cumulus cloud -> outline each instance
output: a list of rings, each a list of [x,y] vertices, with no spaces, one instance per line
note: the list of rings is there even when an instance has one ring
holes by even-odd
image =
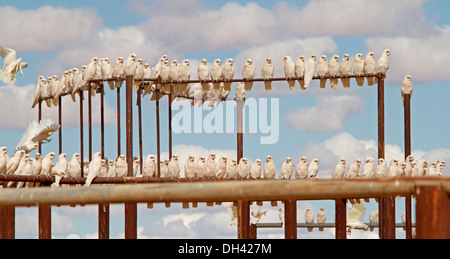
[[[289,124],[296,129],[309,132],[333,132],[342,130],[345,126],[345,122],[352,116],[358,113],[362,110],[364,104],[362,99],[356,96],[317,96],[317,105],[309,108],[301,108],[301,109],[286,113],[286,119]]]

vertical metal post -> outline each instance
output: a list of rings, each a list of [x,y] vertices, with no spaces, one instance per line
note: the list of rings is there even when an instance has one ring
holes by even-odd
[[[156,166],[157,170],[157,177],[161,177],[160,172],[160,160],[161,162],[160,153],[160,128],[159,109],[159,99],[160,91],[159,89],[155,89],[156,93],[156,103],[155,101],[156,106],[155,110],[156,114],[156,133],[157,149],[157,162]]]
[[[404,118],[405,128],[404,126],[405,134],[405,160],[410,154],[411,156],[411,119],[410,106],[411,96],[410,94],[406,94],[403,96],[404,100]],[[406,239],[412,239],[412,199],[410,195],[409,195],[405,197],[405,202],[406,234]]]
[[[80,104],[79,108],[80,112],[80,151],[81,169],[81,176],[84,177],[84,135],[83,116],[83,92],[81,89],[79,93],[80,100]]]
[[[120,110],[120,87],[117,87],[117,105],[116,103],[117,109],[117,156],[118,158],[121,154],[121,127]]]
[[[250,201],[238,201],[238,239],[248,239],[250,235]],[[243,110],[245,101],[237,101],[237,159],[238,163],[243,156]]]
[[[38,219],[39,239],[51,239],[51,206],[38,206]],[[7,212],[8,236],[8,238],[14,238],[14,232],[15,234],[14,228],[15,208],[13,207],[6,208]],[[38,121],[42,121],[42,103],[40,100],[38,107]],[[39,153],[43,154],[42,153],[42,148],[40,143],[39,145]]]
[[[139,165],[140,171],[140,175],[142,175],[143,169],[143,145],[142,126],[142,109],[141,90],[140,88],[137,92],[137,99],[138,113],[138,117],[139,135],[139,151],[140,167]]]
[[[98,235],[99,239],[109,239],[109,224],[110,208],[109,204],[99,204],[98,207]],[[102,159],[104,159],[105,150],[105,146],[104,131],[105,133],[104,124],[104,84],[101,84],[100,87],[100,107],[101,129],[101,147]]]
[[[60,95],[59,99],[58,112],[58,119],[60,127],[59,130],[59,154],[63,153],[62,152],[62,98]]]
[[[128,172],[127,176],[132,178],[133,174],[133,134],[132,102],[132,96],[133,76],[126,76],[126,154],[128,166]],[[125,239],[137,239],[137,203],[125,203]]]
[[[172,157],[172,108],[171,110],[172,104],[172,85],[170,85],[170,92],[168,96],[168,119],[169,143],[169,161]]]
[[[88,136],[89,140],[88,144],[89,156],[89,162],[93,161],[92,160],[92,106],[91,108],[92,104],[91,90],[92,85],[91,82],[88,82]]]
[[[416,193],[416,234],[417,239],[450,239],[450,196],[438,186],[418,186]]]
[[[15,207],[4,207],[0,208],[0,239],[14,239],[15,237]]]
[[[346,204],[347,200],[345,199],[339,199],[335,200],[335,213],[336,239],[346,239],[347,237],[346,224],[347,224],[346,213]]]
[[[42,103],[41,99],[38,103],[38,121],[39,123],[42,119]],[[38,147],[38,151],[41,155],[42,153],[42,146],[40,142],[39,142]]]
[[[285,219],[285,239],[297,239],[297,204],[296,200],[288,200],[284,201],[285,211],[285,215],[284,213]]]

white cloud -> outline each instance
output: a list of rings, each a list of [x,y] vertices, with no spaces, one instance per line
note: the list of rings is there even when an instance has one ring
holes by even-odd
[[[363,103],[362,99],[356,96],[317,96],[317,106],[305,108],[286,113],[286,119],[290,125],[296,129],[309,132],[333,132],[342,130],[345,126],[345,122],[352,116],[360,112],[363,107]]]

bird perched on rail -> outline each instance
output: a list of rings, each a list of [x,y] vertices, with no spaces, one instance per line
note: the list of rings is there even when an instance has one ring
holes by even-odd
[[[114,90],[115,87],[113,79],[113,69],[110,63],[110,61],[108,57],[104,58],[101,64],[101,70],[103,78],[103,80],[107,81],[108,84],[110,88],[110,90]]]
[[[174,154],[170,160],[169,165],[168,163],[169,174],[171,178],[179,178],[180,176],[180,167],[178,161],[178,155]]]
[[[212,153],[211,154],[210,153],[206,162],[206,176],[212,178],[210,177],[215,177],[216,173],[216,164],[215,157],[216,159],[216,154]]]
[[[195,169],[195,173],[198,178],[205,178],[206,176],[207,171],[206,166],[206,162],[205,157],[201,156],[197,161]]]
[[[385,49],[380,57],[377,62],[376,65],[375,69],[377,74],[384,77],[389,69],[389,57],[391,53],[392,52],[388,49]]]
[[[326,213],[324,209],[325,208],[319,208],[319,212],[317,214],[317,223],[322,224],[326,223]],[[324,231],[324,228],[323,227],[319,227],[319,231]]]
[[[93,180],[98,177],[99,174],[102,166],[102,155],[100,152],[96,152],[93,157],[92,161],[89,164],[87,178],[85,184],[86,187],[89,187]]]
[[[285,65],[284,64],[284,69],[286,80],[287,80],[289,85],[289,89],[293,91],[295,87],[295,80],[291,80],[295,77],[295,65],[292,60],[290,56],[286,56],[283,58]]]
[[[133,54],[130,54],[124,64],[124,68],[123,69],[126,77],[127,76],[133,76],[134,78],[136,71],[136,67],[135,63],[136,59],[136,54],[132,53]]]
[[[305,214],[305,223],[308,224],[313,224],[314,222],[314,213],[312,209],[308,208],[307,207]],[[311,227],[309,227],[307,228],[308,232],[312,232],[313,230],[313,228]]]
[[[272,156],[268,155],[266,158],[266,162],[264,166],[264,178],[267,179],[275,179],[276,172],[276,168],[274,164]]]
[[[227,163],[227,166],[226,179],[236,179],[237,177],[237,168],[236,170],[237,165],[237,161],[234,159],[229,159]]]
[[[306,157],[304,157],[304,156],[300,158],[299,161],[296,166],[296,170],[295,179],[306,179],[308,176],[308,171],[309,165],[308,165]]]
[[[364,62],[364,72],[366,75],[366,76],[370,74],[370,75],[375,74],[376,70],[375,66],[376,64],[374,57],[374,52],[369,52],[366,56]],[[368,84],[369,86],[373,86],[375,82],[375,77],[367,77]]]
[[[46,99],[45,102],[48,108],[50,108],[52,103],[51,96],[52,98],[51,92],[49,86],[44,77],[45,76],[39,76],[35,88],[33,103],[31,108],[33,108],[38,104],[40,99]]]
[[[233,60],[232,58],[228,58],[223,65],[222,70],[222,78],[225,82],[224,83],[224,88],[228,91],[232,90],[231,89],[231,82],[226,82],[232,80],[234,76],[234,67]]]
[[[194,156],[190,155],[188,158],[186,163],[185,164],[185,177],[189,179],[194,179],[196,178],[195,169],[195,160]]]
[[[317,74],[320,78],[320,88],[325,88],[326,86],[326,81],[327,81],[324,77],[328,75],[328,64],[326,55],[322,55],[318,62],[317,70]]]
[[[339,69],[340,70],[341,80],[344,87],[345,88],[349,88],[350,86],[350,78],[347,77],[351,75],[352,70],[349,58],[350,58],[349,54],[344,54],[344,55],[341,61]]]
[[[284,161],[280,170],[280,179],[289,179],[292,177],[294,166],[292,162],[292,158],[291,157],[287,157],[285,161],[285,163]]]
[[[143,171],[143,176],[146,177],[155,177],[156,175],[156,170],[155,155],[151,154],[149,154],[146,158],[144,162]]]
[[[210,74],[211,79],[213,82],[214,89],[215,88],[219,88],[220,85],[218,81],[221,79],[222,75],[221,60],[219,59],[215,59],[211,67]]]
[[[106,177],[110,178],[112,177],[116,177],[115,166],[115,161],[113,160],[109,160],[108,163],[109,163],[108,167],[108,171],[107,172]]]
[[[28,67],[28,63],[26,62],[22,62],[22,58],[17,59],[17,54],[15,50],[7,47],[0,46],[0,54],[3,58],[4,60],[4,64],[2,70],[0,70],[0,81],[2,81],[7,84],[14,84],[16,81],[16,77],[15,75],[18,71],[23,77],[23,72],[22,70],[27,67]]]
[[[30,174],[28,175],[32,175],[35,176],[40,174],[42,167],[42,161],[43,159],[40,153],[36,153],[35,155],[35,159],[32,160]],[[35,183],[29,182],[25,185],[28,187],[31,187],[35,185]]]
[[[144,78],[144,67],[143,60],[142,58],[138,58],[136,61],[135,66],[135,72],[133,84],[133,89],[134,91],[138,91],[142,82],[141,80]],[[111,90],[113,90],[112,88]]]
[[[25,154],[25,151],[23,150],[17,150],[14,154],[12,158],[8,158],[6,155],[7,160],[5,172],[5,174],[14,174],[14,173],[18,167],[21,159]]]
[[[359,173],[361,162],[361,160],[360,159],[356,159],[347,169],[347,171],[345,177],[346,178],[351,178],[349,179],[357,178],[359,177]]]
[[[248,80],[244,82],[244,87],[246,91],[251,91],[253,85],[253,81],[248,81],[254,79],[255,73],[255,69],[253,63],[254,62],[250,59],[247,59],[242,72],[243,79],[246,80]]]
[[[53,166],[52,161],[55,157],[55,153],[51,152],[47,154],[42,161],[41,175],[51,175],[51,171]]]
[[[312,54],[308,60],[305,65],[305,84],[304,88],[307,89],[310,83],[316,72],[316,55],[314,54]]]
[[[355,55],[353,65],[353,72],[356,77],[356,81],[358,86],[363,86],[364,82],[364,62],[363,55],[360,53],[359,53]]]
[[[250,168],[250,177],[253,179],[260,179],[262,174],[261,160],[260,159],[256,159],[252,164]]]
[[[7,159],[8,159],[7,154],[7,147],[1,147],[0,150],[0,174],[2,174],[6,171]]]
[[[272,83],[272,82],[267,80],[274,78],[273,77],[274,73],[274,68],[272,62],[272,60],[269,56],[266,60],[264,65],[263,66],[261,73],[264,80],[265,90],[270,91],[273,89],[271,87]]]
[[[346,159],[342,158],[341,158],[336,166],[335,167],[332,176],[333,179],[343,179],[345,175],[346,163]]]
[[[379,158],[378,160],[378,164],[376,168],[376,173],[375,177],[378,178],[386,177],[387,175],[387,166],[384,158]]]
[[[55,176],[55,180],[54,184],[51,185],[54,186],[59,186],[59,183],[62,178],[65,177],[68,167],[67,156],[65,153],[61,153],[58,158],[58,160],[56,164],[52,167],[51,174],[53,176]]]
[[[340,75],[339,58],[339,56],[337,55],[333,55],[329,62],[329,67],[328,72],[330,76],[330,81],[331,89],[337,89],[338,87],[338,80],[336,77]]]
[[[119,177],[126,177],[128,173],[128,165],[125,157],[122,153],[117,159],[115,165],[116,176]]]
[[[73,68],[72,72],[73,76],[73,89],[71,93],[71,97],[74,103],[76,100],[75,96],[81,89],[83,80],[81,71],[77,68]]]
[[[87,81],[94,79],[95,75],[96,75],[97,65],[98,61],[99,61],[97,57],[92,57],[89,63],[84,71],[83,77],[82,88],[85,89],[88,83]]]
[[[410,75],[406,75],[404,79],[403,80],[401,87],[401,94],[403,106],[405,105],[404,102],[404,96],[407,94],[409,94],[411,99],[413,91],[413,87],[412,78]]]
[[[78,153],[74,153],[76,154],[73,154],[71,159],[68,164],[66,177],[72,177],[74,178],[81,177],[81,164],[79,160],[80,158],[80,154]]]
[[[122,79],[125,77],[124,68],[124,61],[123,57],[118,57],[115,62],[112,75],[115,80],[114,83],[116,88],[120,88],[122,85],[124,80]]]
[[[202,59],[198,67],[198,74],[197,72],[198,78],[201,82],[201,84],[206,84],[205,81],[209,79],[210,73],[208,64],[206,59]]]
[[[59,124],[55,124],[52,119],[46,119],[39,122],[35,121],[30,122],[24,134],[18,144],[15,150],[24,150],[27,154],[38,147],[37,143],[41,144],[50,142],[52,139],[48,139],[55,131],[59,130],[60,126]]]
[[[236,170],[238,179],[247,179],[249,175],[250,171],[250,169],[248,165],[248,161],[247,158],[241,158],[238,165],[237,164]]]
[[[351,204],[349,210],[347,218],[347,227],[349,227],[348,232],[347,230],[348,235],[352,235],[351,234],[352,229],[364,230],[365,231],[369,230],[369,227],[365,224],[363,222],[364,217],[366,210],[363,203],[359,203],[361,204]]]
[[[301,56],[297,58],[295,65],[295,75],[298,79],[298,81],[302,90],[306,90],[305,85],[304,77],[305,75],[305,71],[304,56]]]
[[[227,158],[225,157],[220,157],[220,158],[216,166],[216,173],[215,177],[219,179],[220,179],[224,178],[227,172]]]
[[[388,177],[395,177],[399,176],[399,167],[398,160],[396,159],[392,159],[388,168]]]
[[[363,168],[361,176],[363,178],[371,178],[375,177],[376,171],[374,161],[375,160],[371,157],[367,157],[364,165]]]
[[[308,168],[308,175],[307,179],[311,179],[312,180],[317,179],[317,175],[319,170],[319,160],[320,159],[316,158],[312,160]]]

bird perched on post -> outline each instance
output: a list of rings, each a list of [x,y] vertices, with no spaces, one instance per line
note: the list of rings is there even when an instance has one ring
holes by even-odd
[[[210,73],[208,64],[206,59],[202,59],[198,67],[198,71],[197,76],[198,74],[198,79],[200,80],[202,84],[206,84],[205,81],[209,79]]]
[[[99,174],[101,169],[102,163],[102,155],[100,152],[96,152],[93,157],[93,159],[89,164],[87,178],[85,184],[85,186],[89,187],[93,180],[98,177]]]
[[[287,157],[285,161],[285,163],[284,161],[280,170],[280,179],[289,179],[292,177],[294,166],[292,162],[292,158],[291,157]]]
[[[5,172],[5,174],[14,174],[14,173],[18,167],[21,159],[25,154],[25,151],[23,150],[17,150],[14,154],[12,158],[7,158],[7,162]]]
[[[236,170],[238,179],[247,179],[249,175],[250,171],[248,164],[248,162],[247,158],[241,158],[238,165],[237,164]]]
[[[96,75],[97,65],[98,61],[99,61],[97,57],[92,57],[89,63],[84,71],[83,78],[82,87],[84,90],[88,83],[88,81],[94,79],[95,75]]]
[[[359,176],[359,171],[361,163],[361,161],[360,159],[356,159],[347,169],[347,171],[345,177],[346,178],[350,178],[350,179],[354,178],[358,178]]]
[[[133,54],[130,54],[124,64],[124,70],[125,76],[130,76],[134,77],[136,72],[136,68],[135,64],[136,58],[136,54],[132,53]]]
[[[264,168],[264,178],[267,179],[275,179],[276,172],[276,168],[274,164],[272,156],[268,155],[266,158],[266,162]]]
[[[413,91],[413,87],[412,78],[410,75],[406,75],[404,79],[403,80],[401,87],[402,100],[403,106],[405,105],[404,102],[404,96],[407,94],[409,94],[411,99]]]
[[[22,62],[22,58],[17,59],[17,54],[15,50],[6,47],[0,46],[0,55],[3,57],[4,61],[4,65],[2,69],[1,71],[0,69],[0,81],[2,81],[7,84],[13,84],[17,81],[16,80],[15,74],[18,72],[23,76],[22,68],[23,69],[29,66],[27,62]]]
[[[124,68],[124,61],[123,57],[118,57],[115,62],[112,75],[115,80],[115,86],[116,88],[120,88],[122,86],[123,82],[123,78],[125,77]]]
[[[314,54],[312,54],[308,60],[305,65],[305,89],[308,87],[310,82],[314,76],[316,72],[316,55]]]
[[[231,82],[226,82],[232,80],[234,76],[234,67],[233,60],[232,58],[228,58],[223,65],[222,70],[222,78],[225,82],[224,84],[224,88],[228,91],[232,90],[231,89]]]
[[[251,80],[254,78],[255,74],[255,69],[253,63],[254,62],[250,59],[247,59],[242,72],[243,79],[247,80]],[[244,87],[246,91],[251,91],[253,85],[253,81],[247,81],[245,82],[244,83]]]
[[[328,75],[328,64],[326,55],[322,55],[318,62],[317,73],[320,78],[320,88],[325,88],[326,86],[326,81],[327,81],[324,77]]]
[[[354,59],[353,68],[353,72],[356,77],[356,81],[358,86],[363,86],[364,82],[364,62],[363,55],[360,53],[359,53],[355,55]]]
[[[144,67],[143,60],[142,58],[138,58],[135,64],[135,71],[133,85],[133,89],[134,91],[138,91],[142,82],[141,80],[144,78]],[[113,90],[112,88],[111,90]]]
[[[298,81],[302,90],[306,90],[305,85],[304,77],[305,75],[305,71],[304,56],[301,56],[297,58],[295,65],[295,75],[298,79]]]
[[[364,62],[364,72],[366,75],[371,75],[375,74],[376,71],[375,66],[374,52],[369,52],[366,56]],[[375,77],[374,77],[370,76],[372,77],[367,77],[368,84],[369,86],[373,86],[375,82]]]
[[[337,89],[338,87],[338,80],[336,77],[340,75],[339,58],[339,56],[337,55],[333,55],[329,62],[329,67],[328,72],[330,76],[330,81],[331,89]]]
[[[340,65],[339,70],[340,70],[342,85],[343,83],[344,88],[349,88],[350,86],[350,78],[347,77],[351,75],[351,71],[352,71],[350,62],[349,58],[349,54],[345,54],[342,59]]]
[[[103,79],[104,80],[106,80],[110,88],[110,90],[114,90],[115,87],[113,79],[113,70],[108,57],[104,58],[101,64],[101,68]]]
[[[0,150],[0,174],[2,174],[6,171],[7,159],[8,161],[7,152],[7,147],[1,147]]]
[[[260,179],[262,174],[261,160],[260,159],[256,159],[252,164],[250,168],[250,175],[252,179]]]
[[[295,80],[291,80],[295,77],[295,65],[292,60],[290,56],[285,56],[283,60],[284,60],[285,66],[284,64],[284,69],[286,80],[288,80],[289,88],[289,89],[293,91],[295,87]]]
[[[333,179],[343,179],[345,174],[345,172],[346,160],[343,158],[341,158],[336,166],[335,167],[332,176]]]
[[[165,160],[160,162],[160,177],[163,178],[168,178],[170,177],[169,172],[169,168],[168,166],[169,160]]]
[[[298,162],[296,168],[296,172],[295,179],[306,179],[308,176],[308,171],[309,165],[308,165],[306,157],[301,157]]]
[[[37,143],[41,144],[43,143],[47,143],[51,141],[51,139],[47,139],[56,131],[59,130],[60,126],[59,124],[55,124],[52,119],[46,119],[39,122],[35,121],[30,122],[24,134],[18,144],[15,150],[24,150],[27,154],[38,147]]]
[[[36,153],[35,155],[35,159],[32,161],[31,166],[30,175],[34,175],[35,176],[40,174],[42,167],[42,157],[40,153]],[[25,185],[28,187],[31,187],[35,185],[35,183],[29,182]]]
[[[383,52],[382,56],[377,61],[375,69],[377,74],[384,77],[389,69],[389,57],[391,53],[392,52],[388,49],[385,49]]]
[[[274,73],[274,68],[272,62],[272,60],[269,56],[266,60],[264,65],[263,66],[261,73],[264,80],[265,90],[270,91],[271,91],[272,87],[271,89],[272,82],[267,80],[274,78],[273,77]]]

